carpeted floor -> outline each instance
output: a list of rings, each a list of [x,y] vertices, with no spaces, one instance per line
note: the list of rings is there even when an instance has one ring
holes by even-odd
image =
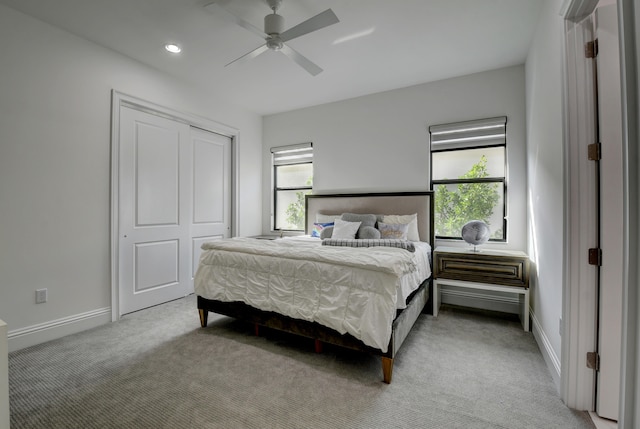
[[[264,329],[261,337],[252,336],[253,327],[211,313],[208,329],[200,329],[194,295],[189,297],[128,315],[122,321],[9,354],[11,428],[425,428],[592,428],[588,414],[567,409],[560,400],[531,333],[523,332],[518,321],[443,306],[438,318],[422,314],[396,360],[392,385],[382,384],[380,358],[326,346],[322,354],[314,354],[312,341]]]

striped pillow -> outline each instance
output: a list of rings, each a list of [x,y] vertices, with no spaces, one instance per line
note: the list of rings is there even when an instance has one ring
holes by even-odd
[[[344,239],[328,238],[322,240],[322,245],[330,246],[351,247],[392,247],[404,249],[410,252],[415,252],[415,246],[413,242],[401,239]]]

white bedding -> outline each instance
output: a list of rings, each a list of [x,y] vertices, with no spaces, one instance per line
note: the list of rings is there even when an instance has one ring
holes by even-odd
[[[415,247],[414,262],[417,269],[404,275],[401,279],[400,287],[397,290],[396,309],[402,309],[406,308],[406,302],[411,293],[416,290],[423,281],[430,277],[432,273],[430,261],[431,259],[431,246],[425,242],[419,242],[413,241]],[[296,236],[285,237],[284,240],[300,241],[316,245],[322,244],[320,239],[306,235]]]
[[[366,344],[386,352],[391,333],[391,324],[397,308],[403,308],[407,297],[422,281],[430,276],[429,256],[430,248],[427,243],[418,243],[415,254],[402,249],[383,247],[355,248],[320,246],[320,240],[260,240],[244,238],[233,238],[205,243],[195,278],[195,293],[205,298],[223,301],[241,301],[261,310],[276,312],[294,318],[317,322],[341,333],[349,333]]]

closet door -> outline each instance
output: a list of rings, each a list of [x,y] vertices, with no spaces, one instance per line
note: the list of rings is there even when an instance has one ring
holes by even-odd
[[[191,154],[192,161],[193,205],[191,211],[191,272],[189,284],[189,293],[193,293],[193,279],[197,269],[201,251],[201,246],[204,242],[217,239],[230,237],[231,227],[231,170],[232,162],[231,151],[232,141],[229,137],[195,128],[191,128]]]
[[[189,292],[191,266],[190,222],[192,202],[190,127],[186,124],[122,106],[120,110],[119,159],[119,313],[124,314],[184,296]]]

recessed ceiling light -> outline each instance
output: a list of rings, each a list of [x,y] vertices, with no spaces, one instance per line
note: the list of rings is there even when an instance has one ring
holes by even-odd
[[[181,47],[175,44],[166,44],[165,47],[166,50],[171,53],[180,53],[182,49],[181,48]]]

